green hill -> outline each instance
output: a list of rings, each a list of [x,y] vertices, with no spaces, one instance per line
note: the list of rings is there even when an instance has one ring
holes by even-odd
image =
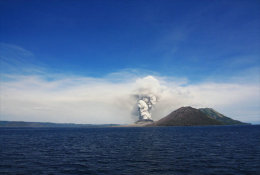
[[[211,108],[199,108],[200,111],[204,113],[211,118],[212,118],[221,122],[225,125],[242,125],[247,124],[249,123],[244,123],[237,120],[232,119],[218,112]]]

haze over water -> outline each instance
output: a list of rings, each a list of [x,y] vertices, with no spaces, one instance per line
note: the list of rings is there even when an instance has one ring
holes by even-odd
[[[112,0],[68,0],[60,1],[46,0],[42,1],[36,0],[1,0],[0,7],[1,35],[0,40],[0,97],[1,101],[0,120],[15,121],[69,123],[96,124],[130,124],[141,118],[158,120],[173,111],[183,106],[191,106],[197,108],[212,108],[236,120],[255,124],[260,123],[260,24],[260,5],[259,0],[135,0],[128,1]],[[154,104],[145,101],[145,97],[152,97]]]

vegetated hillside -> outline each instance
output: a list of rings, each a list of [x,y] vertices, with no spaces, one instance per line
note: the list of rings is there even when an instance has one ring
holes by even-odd
[[[249,123],[244,123],[237,120],[232,119],[218,112],[211,108],[199,108],[200,111],[204,113],[211,118],[215,119],[221,122],[226,125],[242,125],[247,124]]]
[[[147,125],[150,126],[193,126],[218,125],[222,125],[223,123],[215,119],[211,118],[207,115],[199,110],[191,107],[182,107],[174,111],[165,117],[155,122],[151,125]]]

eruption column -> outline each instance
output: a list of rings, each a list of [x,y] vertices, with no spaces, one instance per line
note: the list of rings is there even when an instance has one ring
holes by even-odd
[[[139,117],[139,121],[144,121],[148,120],[152,121],[151,112],[151,110],[154,104],[156,104],[156,96],[155,96],[151,94],[147,95],[144,95],[139,98],[138,103]]]

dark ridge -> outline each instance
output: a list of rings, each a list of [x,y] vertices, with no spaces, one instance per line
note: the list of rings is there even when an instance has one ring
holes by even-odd
[[[223,123],[219,121],[209,117],[204,113],[197,109],[190,107],[182,107],[174,111],[165,117],[159,120],[153,124],[147,125],[149,126],[196,126],[215,125],[223,125]]]

